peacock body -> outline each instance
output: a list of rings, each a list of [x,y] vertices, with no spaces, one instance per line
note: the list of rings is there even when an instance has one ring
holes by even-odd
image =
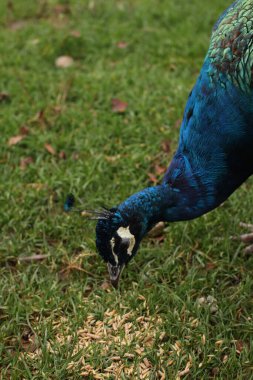
[[[147,188],[133,195],[117,207],[111,210],[98,221],[96,229],[96,243],[99,253],[108,264],[109,271],[112,282],[116,285],[123,267],[128,263],[135,254],[144,235],[159,221],[166,221],[170,222],[193,219],[206,213],[215,208],[229,197],[253,172],[253,0],[237,0],[223,13],[213,28],[210,45],[202,69],[195,85],[188,98],[181,127],[178,147],[161,185]]]

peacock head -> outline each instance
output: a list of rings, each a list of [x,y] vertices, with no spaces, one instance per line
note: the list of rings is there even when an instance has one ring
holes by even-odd
[[[111,282],[114,287],[118,286],[119,279],[123,269],[135,255],[137,251],[142,238],[146,234],[147,227],[144,220],[137,215],[120,212],[117,208],[114,208],[109,210],[105,210],[101,213],[96,226],[96,244],[98,252],[107,264]]]
[[[142,239],[151,228],[157,223],[162,220],[166,220],[164,215],[165,205],[168,205],[168,199],[172,199],[172,205],[174,201],[171,193],[166,185],[147,188],[131,196],[123,202],[116,208],[97,210],[83,210],[81,214],[86,216],[92,220],[97,220],[96,233],[96,246],[100,255],[107,264],[111,281],[113,286],[117,287],[121,273],[123,269],[135,255]],[[64,206],[65,211],[81,211],[74,208],[74,197],[69,194]]]

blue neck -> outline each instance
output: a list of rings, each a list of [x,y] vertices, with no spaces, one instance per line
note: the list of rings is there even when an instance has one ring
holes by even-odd
[[[201,192],[193,187],[183,187],[180,189],[173,187],[166,183],[153,187],[147,188],[133,195],[123,202],[118,208],[119,213],[130,219],[136,216],[140,219],[145,227],[143,232],[146,233],[152,226],[160,221],[166,221],[171,222],[195,218],[207,211],[209,205],[202,200],[200,196]]]

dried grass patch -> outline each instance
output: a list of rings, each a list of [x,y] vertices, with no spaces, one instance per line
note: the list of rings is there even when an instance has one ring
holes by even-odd
[[[107,309],[104,313],[102,320],[96,317],[95,313],[87,316],[83,323],[83,326],[76,331],[71,330],[69,321],[64,317],[54,323],[55,337],[55,341],[49,342],[48,348],[52,353],[56,354],[56,347],[62,347],[73,344],[72,359],[67,367],[70,374],[74,373],[84,377],[102,380],[111,378],[116,379],[126,378],[147,379],[152,378],[161,379],[165,379],[165,368],[172,364],[170,353],[164,350],[164,344],[163,319],[157,314],[151,316],[144,297],[140,296],[140,300],[144,302],[145,308],[141,315],[138,316],[136,311],[128,311],[122,306],[119,310],[113,309]],[[36,359],[42,352],[38,348],[35,352],[31,352],[27,354],[31,359]],[[156,356],[154,364],[150,358],[151,351],[151,357]]]

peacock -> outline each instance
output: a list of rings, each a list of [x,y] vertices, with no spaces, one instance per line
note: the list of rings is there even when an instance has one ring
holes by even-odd
[[[142,239],[159,221],[174,222],[194,219],[216,208],[228,198],[253,172],[253,0],[237,0],[223,13],[213,27],[210,44],[203,66],[195,85],[188,97],[181,126],[178,147],[161,183],[157,186],[149,187],[131,196],[117,207],[93,213],[93,217],[98,220],[96,227],[96,244],[98,252],[107,264],[112,285],[116,287],[123,269],[135,255]],[[243,240],[253,243],[253,233],[244,235]],[[253,244],[247,249],[253,253]]]

